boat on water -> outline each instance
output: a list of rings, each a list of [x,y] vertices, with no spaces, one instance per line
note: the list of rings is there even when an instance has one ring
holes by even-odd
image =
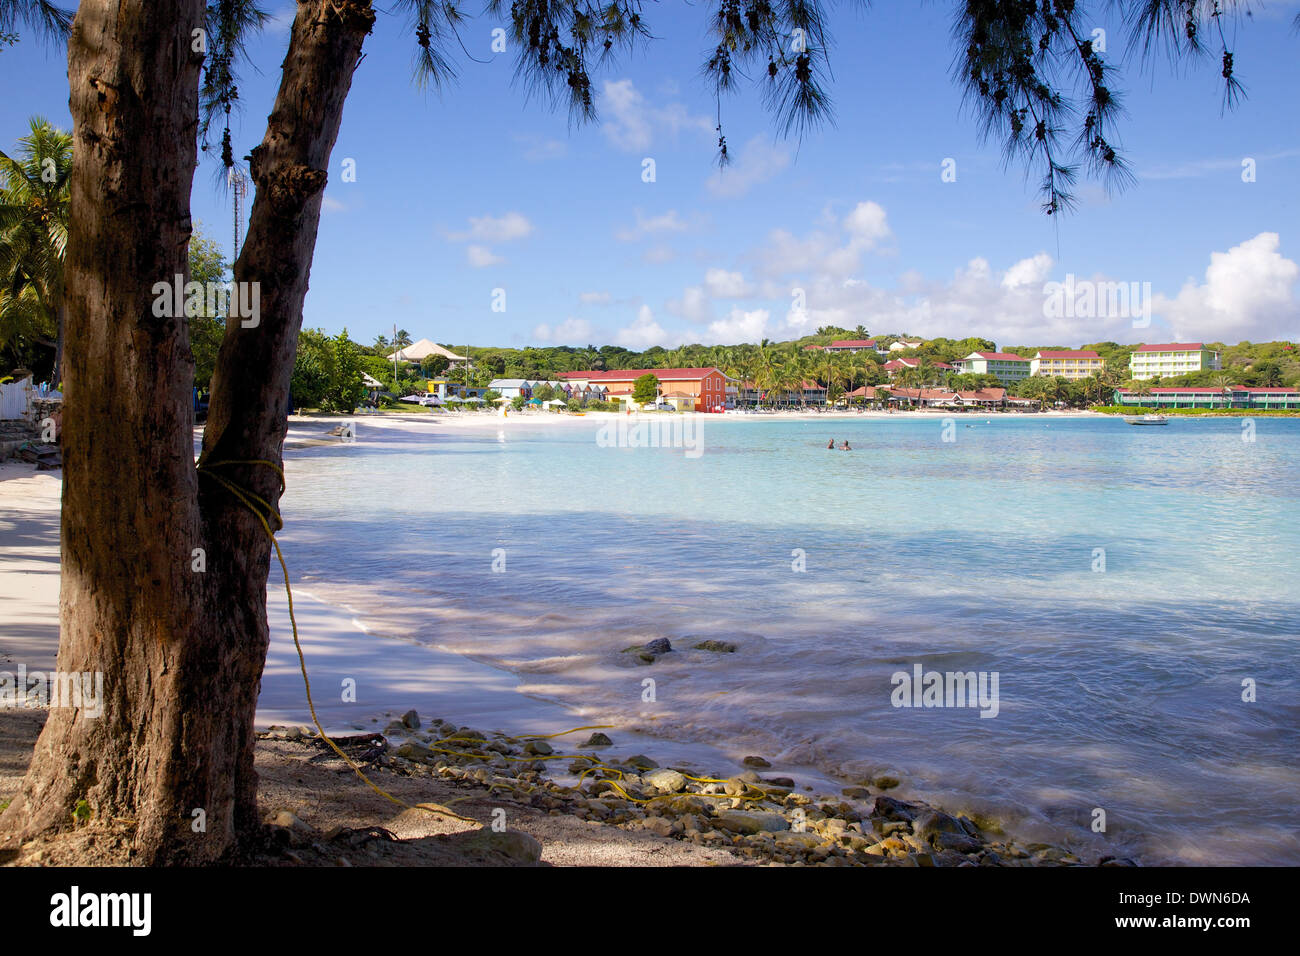
[[[1141,416],[1132,418],[1125,418],[1128,425],[1168,425],[1168,420],[1164,415],[1146,414]]]

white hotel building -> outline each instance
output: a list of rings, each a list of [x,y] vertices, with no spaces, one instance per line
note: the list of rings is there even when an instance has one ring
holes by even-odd
[[[1136,348],[1130,357],[1130,375],[1133,380],[1178,376],[1204,370],[1218,370],[1222,368],[1220,352],[1206,348],[1203,343],[1170,343],[1164,344],[1143,345]]]

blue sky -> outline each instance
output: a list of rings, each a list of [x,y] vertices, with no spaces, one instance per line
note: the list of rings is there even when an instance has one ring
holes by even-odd
[[[984,335],[1003,345],[1186,340],[1297,339],[1300,327],[1299,146],[1294,98],[1300,82],[1294,0],[1272,0],[1235,32],[1235,65],[1250,94],[1237,110],[1221,115],[1217,61],[1172,68],[1162,60],[1143,68],[1130,56],[1124,23],[1103,21],[1110,62],[1122,62],[1128,112],[1119,136],[1140,183],[1109,198],[1095,182],[1081,180],[1079,211],[1055,221],[1038,211],[1037,176],[1003,164],[997,142],[984,144],[951,76],[950,3],[877,3],[864,10],[841,8],[832,16],[835,125],[784,141],[752,88],[723,101],[723,116],[734,165],[720,174],[715,165],[715,104],[698,72],[708,46],[702,6],[654,5],[647,12],[656,40],[595,78],[601,123],[580,128],[512,84],[514,56],[491,53],[492,18],[471,20],[461,36],[478,63],[457,52],[460,79],[440,96],[411,83],[412,38],[394,17],[381,13],[353,85],[332,163],[304,322],[366,342],[398,325],[415,336],[464,345],[622,344],[632,348],[787,338],[829,324],[932,336]],[[69,127],[65,54],[28,40],[0,54],[0,141],[10,148],[32,113]],[[239,84],[245,107],[234,131],[238,156],[259,142],[278,80],[292,6],[271,4],[278,20],[250,46],[255,66]],[[1086,281],[1135,283],[1150,290],[1151,326],[1129,315],[1049,315],[1043,286],[1069,274]],[[231,247],[230,201],[214,187],[215,165],[205,159],[195,177],[193,209],[206,234]],[[343,160],[355,160],[356,182],[342,182]],[[1242,182],[1244,158],[1255,160],[1255,182]],[[955,161],[956,181],[941,180],[944,159]],[[655,182],[641,179],[646,157],[655,162]],[[505,312],[491,309],[496,289],[505,291]]]

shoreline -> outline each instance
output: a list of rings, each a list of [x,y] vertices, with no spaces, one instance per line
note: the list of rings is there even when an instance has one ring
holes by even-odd
[[[745,858],[778,863],[936,865],[1084,865],[1103,861],[1099,853],[1005,836],[998,821],[945,813],[934,805],[902,799],[897,779],[833,780],[810,768],[771,764],[758,755],[638,733],[628,727],[610,727],[613,745],[586,752],[609,767],[582,792],[570,790],[584,764],[570,763],[568,775],[546,775],[535,765],[525,785],[546,790],[539,809],[586,823],[606,821],[631,832],[647,829],[662,841],[707,849],[739,850]],[[462,725],[441,725],[449,733],[475,723],[488,743],[498,742],[524,757],[525,735],[556,735],[585,722],[562,704],[520,693],[520,677],[466,656],[367,632],[350,609],[327,603],[310,590],[295,591],[296,616],[322,725],[331,736],[382,733],[391,737],[395,770],[449,780],[455,785],[505,787],[492,747],[464,759],[422,753],[430,735],[396,729],[390,720],[405,711],[452,714]],[[57,650],[59,473],[36,473],[31,465],[0,464],[0,502],[6,515],[16,514],[22,555],[0,552],[0,609],[23,623],[20,642],[8,637],[0,648],[0,663],[21,661],[31,670],[52,667]],[[263,677],[256,727],[311,724],[288,624],[284,590],[272,574],[268,603],[272,640]],[[636,766],[647,761],[716,783],[693,783],[661,794],[650,784],[648,806],[606,795],[625,778],[634,789],[646,785]],[[765,801],[760,830],[752,819],[723,815],[712,804],[743,814],[757,795],[743,789],[731,796],[723,783],[743,776],[743,783],[777,791],[778,801]],[[0,802],[16,789],[22,768],[14,769],[13,740],[23,732],[0,733],[10,752],[0,756]],[[343,704],[335,688],[349,676],[363,689],[354,705]],[[315,734],[275,731],[267,740],[299,743]],[[30,712],[0,709],[0,720],[7,726]],[[604,863],[632,863],[637,853],[616,851]],[[813,806],[819,807],[811,835],[799,830]],[[331,443],[315,432],[296,436],[310,445]],[[656,803],[677,804],[682,813],[663,815]],[[760,765],[769,777],[757,778],[750,765]],[[718,863],[691,857],[674,863]],[[462,741],[456,745],[467,754],[475,745]],[[1106,860],[1113,865],[1135,865],[1130,861]],[[913,834],[913,821],[928,820]],[[710,787],[729,798],[716,800]],[[494,765],[485,779],[484,761]]]

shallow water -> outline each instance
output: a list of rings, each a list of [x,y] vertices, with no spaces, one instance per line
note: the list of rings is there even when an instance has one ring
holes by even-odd
[[[1015,830],[1159,862],[1300,864],[1296,793],[1300,793],[1300,698],[1297,687],[1300,420],[1255,419],[1252,442],[1235,419],[1175,420],[1167,428],[1131,428],[1119,420],[956,416],[946,429],[943,420],[702,421],[698,448],[611,447],[597,436],[602,424],[413,432],[359,428],[360,444],[319,448],[290,460],[283,539],[294,578],[354,607],[376,627],[505,666],[523,677],[529,693],[566,702],[591,722],[619,722],[672,738],[710,742],[851,778],[888,771],[905,781],[899,792],[1005,818]],[[998,673],[997,716],[989,719],[973,707],[894,707],[892,674],[922,670]],[[678,649],[649,667],[637,666],[621,649],[663,635]],[[690,649],[705,637],[731,640],[740,652],[720,655]],[[1095,807],[1106,811],[1106,833],[1092,833]],[[830,438],[850,440],[852,453],[825,449]],[[1241,701],[1246,679],[1256,682],[1258,701]],[[655,701],[644,701],[646,677],[654,679]]]

